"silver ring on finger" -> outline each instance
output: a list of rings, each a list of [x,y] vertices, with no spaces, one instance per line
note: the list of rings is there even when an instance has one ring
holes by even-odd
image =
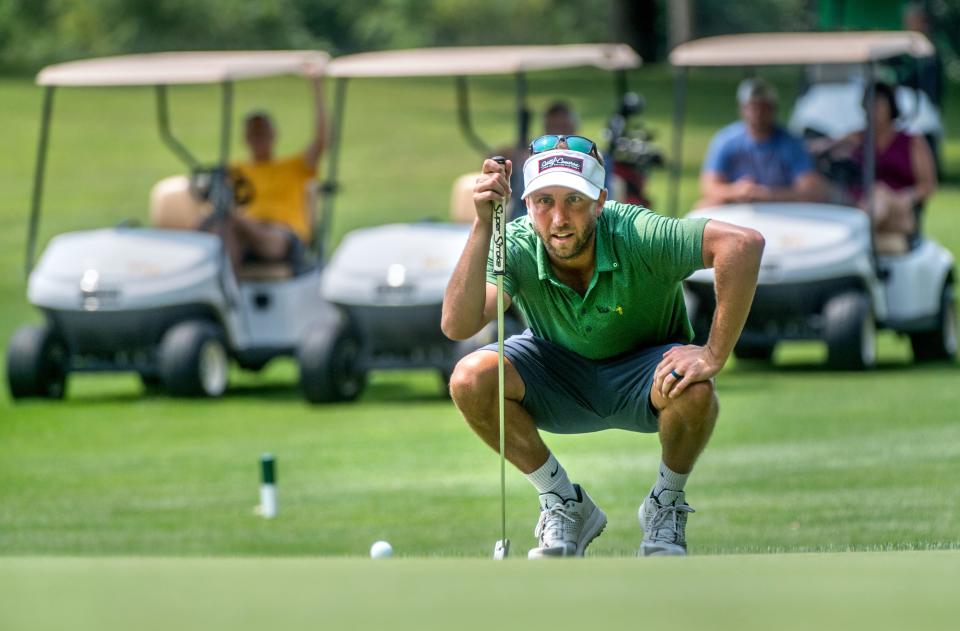
[[[683,379],[683,376],[674,369],[672,369],[670,374],[676,379],[678,380]]]

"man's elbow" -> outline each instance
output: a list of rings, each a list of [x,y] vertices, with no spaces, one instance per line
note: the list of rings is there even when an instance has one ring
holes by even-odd
[[[461,339],[458,335],[459,331],[455,319],[451,317],[444,311],[441,317],[441,332],[448,338],[455,341]]]
[[[467,339],[472,336],[475,332],[470,332],[468,327],[463,326],[462,319],[454,317],[446,312],[443,312],[441,319],[441,330],[446,337],[454,341],[458,341]]]
[[[765,239],[761,233],[755,230],[747,228],[743,228],[738,240],[738,250],[744,255],[756,260],[758,264],[762,256],[763,251],[765,247]]]
[[[765,239],[761,233],[751,228],[737,226],[726,235],[718,249],[716,255],[718,264],[721,258],[730,264],[751,265],[758,267],[765,245]]]

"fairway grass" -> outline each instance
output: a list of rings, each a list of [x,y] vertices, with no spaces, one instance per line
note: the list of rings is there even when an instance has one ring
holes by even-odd
[[[443,392],[438,376],[429,372],[377,373],[364,397],[358,403],[315,407],[303,403],[294,384],[294,365],[280,362],[255,378],[245,376],[222,401],[181,401],[141,394],[136,378],[89,376],[77,380],[66,402],[21,404],[0,426],[0,555],[141,555],[296,556],[365,554],[373,540],[388,539],[400,556],[487,557],[499,532],[498,458],[471,433]],[[959,370],[944,367],[914,368],[893,363],[869,374],[830,373],[802,364],[786,364],[776,371],[742,366],[723,373],[717,381],[722,410],[716,433],[688,486],[688,500],[698,511],[689,518],[688,537],[694,553],[960,548],[960,475]],[[660,448],[655,436],[610,431],[580,436],[548,436],[547,441],[575,480],[583,484],[609,516],[608,528],[590,547],[591,555],[632,556],[640,540],[635,511],[656,473]],[[538,506],[530,484],[511,467],[507,479],[508,532],[517,554],[532,546]],[[278,456],[279,517],[268,521],[253,516],[258,496],[258,457],[268,450]]]
[[[955,589],[960,582],[960,551],[915,553],[813,554],[529,562],[525,561],[389,559],[333,559],[5,558],[0,565],[0,628],[22,630],[45,629],[167,631],[171,629],[228,629],[235,631],[274,629],[456,629],[460,631],[502,629],[649,629],[666,628],[723,630],[882,629],[954,630],[960,611]]]

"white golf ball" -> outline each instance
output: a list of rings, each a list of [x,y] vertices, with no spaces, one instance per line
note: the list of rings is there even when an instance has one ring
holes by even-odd
[[[373,543],[370,550],[370,554],[371,558],[387,558],[392,556],[393,548],[389,542],[380,540]]]

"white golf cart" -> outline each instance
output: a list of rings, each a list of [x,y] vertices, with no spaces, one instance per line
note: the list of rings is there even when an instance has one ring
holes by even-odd
[[[116,227],[62,234],[52,239],[34,268],[34,260],[54,91],[58,87],[155,86],[160,138],[191,170],[193,188],[203,190],[209,212],[228,214],[245,194],[243,184],[228,173],[233,114],[233,81],[281,75],[313,75],[322,72],[330,57],[324,53],[308,51],[273,51],[269,52],[207,52],[149,54],[86,60],[47,67],[36,79],[46,89],[27,243],[28,300],[45,314],[45,325],[22,327],[14,333],[7,350],[7,372],[11,397],[63,397],[69,372],[136,371],[147,385],[161,387],[171,395],[217,397],[227,388],[229,360],[234,359],[241,367],[257,369],[274,356],[295,354],[306,332],[319,325],[335,328],[339,314],[320,297],[320,267],[308,260],[296,267],[287,265],[232,270],[219,235],[193,230],[199,218],[190,207],[202,206],[186,189],[187,177],[166,182],[154,190],[153,220],[162,227]],[[172,134],[168,114],[167,86],[218,83],[222,89],[219,150],[214,167],[206,167]],[[337,385],[338,392],[348,392],[348,386]]]
[[[739,358],[770,360],[777,343],[783,340],[821,339],[828,345],[828,364],[836,369],[866,369],[876,363],[876,332],[879,327],[910,335],[915,361],[953,359],[957,350],[954,257],[943,247],[919,233],[904,242],[898,253],[879,254],[873,235],[870,215],[854,207],[809,203],[752,203],[700,209],[687,215],[715,218],[759,230],[767,240],[754,304],[735,352]],[[670,62],[679,69],[676,94],[671,209],[676,214],[686,70],[695,67],[739,66],[744,67],[819,64],[859,64],[872,103],[872,82],[878,62],[898,56],[924,57],[933,54],[932,44],[920,34],[904,32],[751,34],[708,38],[683,44],[671,51]],[[702,270],[687,278],[685,289],[689,313],[700,338],[708,331],[715,304],[712,270]],[[872,121],[868,116],[862,186],[869,193],[873,184]],[[831,123],[850,118],[851,113],[824,112],[833,119],[817,124],[805,118],[804,123],[828,134],[851,131]],[[859,110],[859,97],[850,106]]]
[[[470,224],[427,221],[411,224],[393,224],[355,230],[346,235],[324,271],[323,296],[346,314],[341,329],[318,327],[300,349],[309,359],[302,360],[305,373],[328,374],[331,365],[350,365],[357,373],[350,383],[362,383],[366,372],[371,369],[434,368],[447,380],[458,359],[481,345],[496,340],[496,327],[489,327],[469,341],[456,343],[446,339],[439,328],[444,290],[465,244]],[[326,72],[337,80],[328,179],[334,189],[347,82],[351,78],[455,76],[459,126],[467,139],[485,158],[494,153],[472,126],[468,104],[467,76],[513,74],[516,79],[517,155],[525,155],[529,141],[526,72],[588,66],[614,71],[619,95],[626,92],[626,70],[640,65],[639,56],[627,45],[567,45],[421,49],[364,53],[334,59]],[[471,218],[474,174],[460,178],[454,192],[454,217]],[[359,361],[343,362],[340,355],[360,346]],[[305,386],[309,400],[322,400],[324,394]],[[507,314],[507,336],[521,327]],[[332,197],[324,199],[324,216],[331,215]],[[518,197],[523,185],[516,180],[512,188]],[[514,168],[514,175],[521,178],[520,168]]]

